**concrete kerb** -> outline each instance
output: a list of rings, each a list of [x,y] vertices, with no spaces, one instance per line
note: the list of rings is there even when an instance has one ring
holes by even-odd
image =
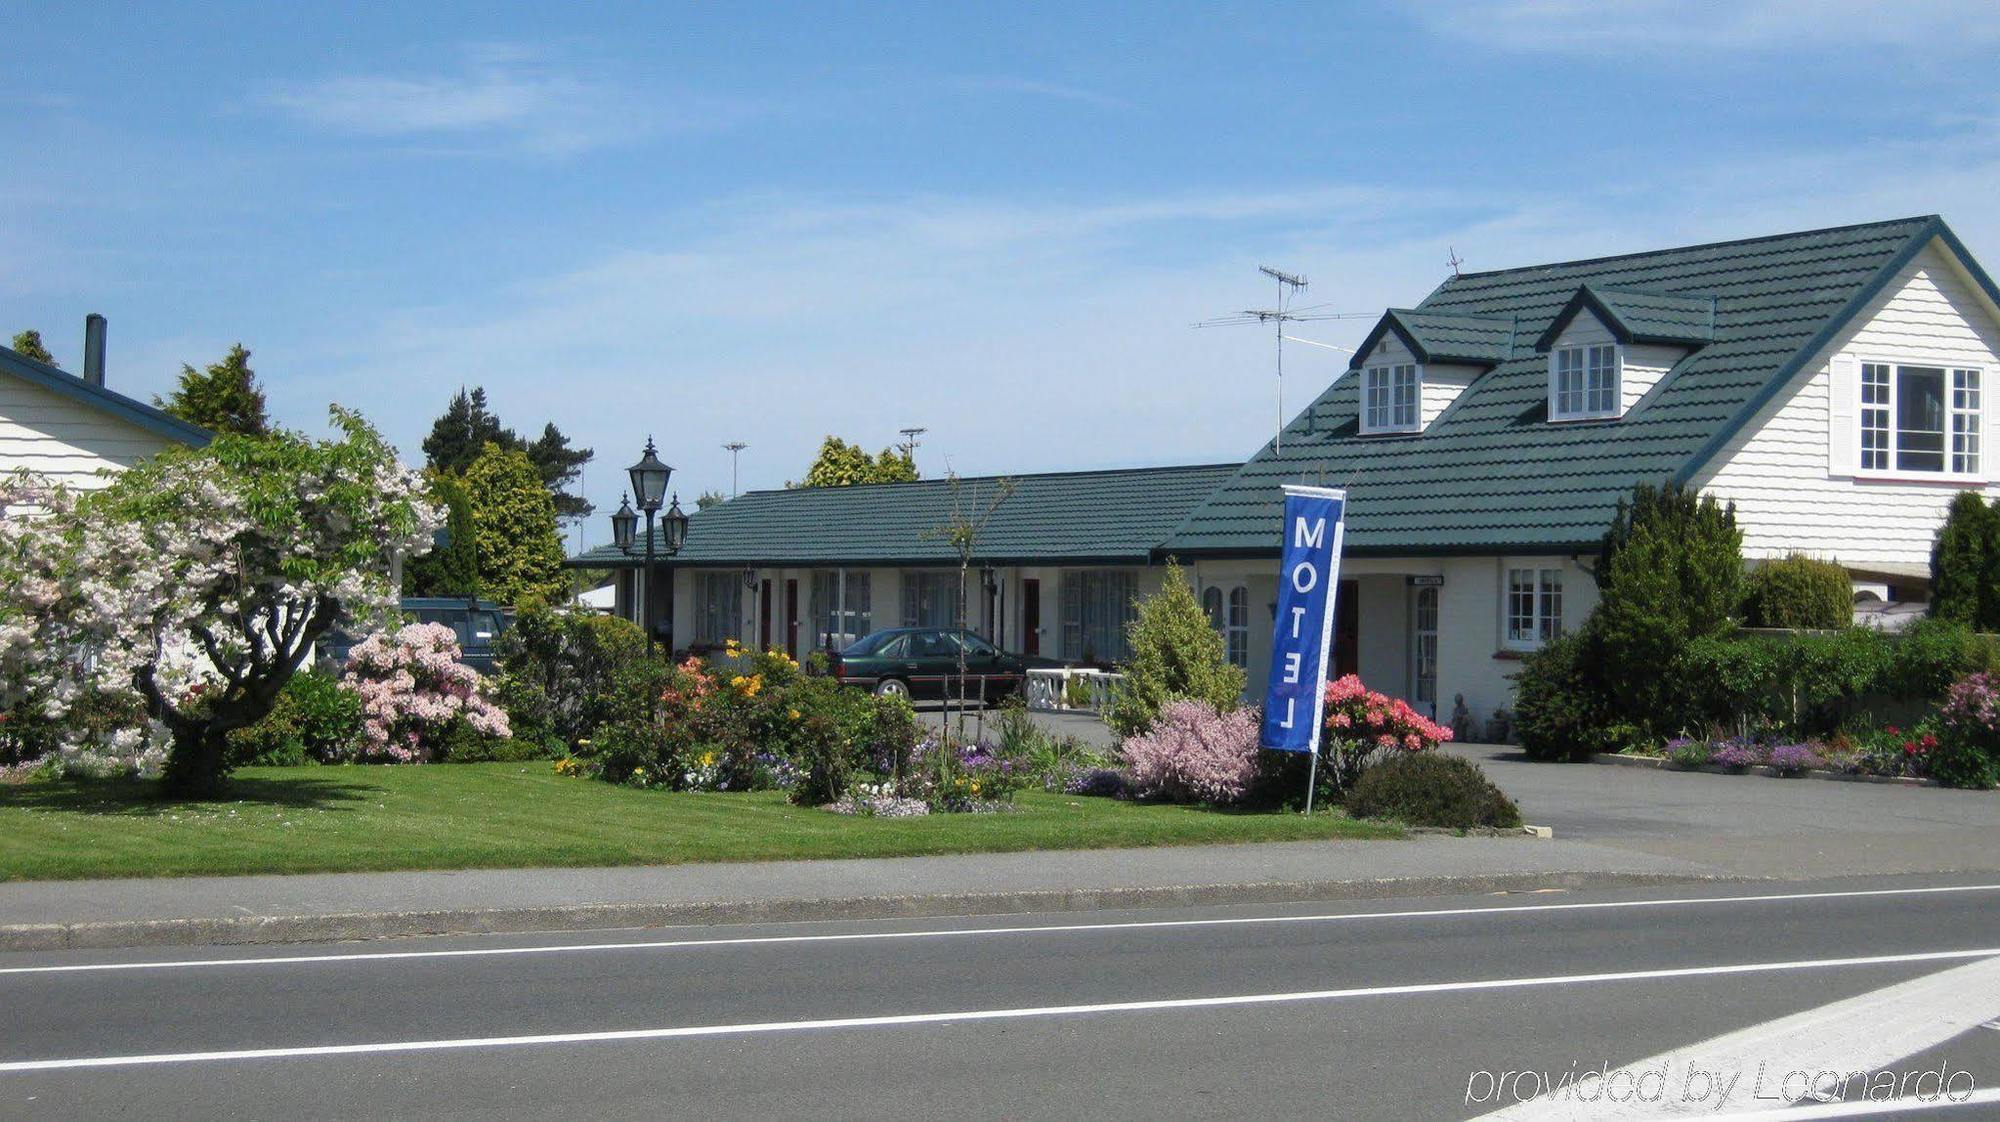
[[[1936,780],[1926,778],[1853,774],[1820,769],[1810,769],[1796,773],[1787,773],[1773,767],[1761,766],[1733,768],[1710,764],[1697,766],[1677,764],[1665,757],[1602,754],[1591,757],[1593,763],[1615,766],[1645,768],[1655,770],[1737,775],[1751,774],[1773,778],[1800,779],[1916,787],[1941,787]]]
[[[826,899],[794,898],[666,904],[628,903],[553,907],[198,918],[0,926],[0,950],[17,952],[203,945],[241,945],[352,941],[425,935],[566,932],[705,925],[954,917],[1135,908],[1262,904],[1480,894],[1555,889],[1623,888],[1750,881],[1754,878],[1688,874],[1605,871],[1531,873],[1345,881],[1301,881],[1006,892],[890,895]]]

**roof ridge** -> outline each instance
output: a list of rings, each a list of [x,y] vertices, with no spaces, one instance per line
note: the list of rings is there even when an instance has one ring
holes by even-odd
[[[1094,475],[1115,475],[1151,472],[1186,471],[1241,468],[1243,461],[1220,461],[1205,463],[1094,469],[1081,469],[1047,472],[1003,473],[974,476],[956,476],[960,482],[1037,479]],[[860,483],[829,487],[786,487],[766,488],[743,492],[738,497],[761,494],[784,494],[802,491],[852,491],[864,489],[945,484],[953,477],[945,476],[905,481]]]
[[[1924,214],[1874,221],[1764,235],[1754,237],[1701,242],[1587,258],[1547,262],[1465,273],[1446,279],[1425,301],[1451,287],[1452,281],[1571,266],[1590,265],[1704,249],[1754,244],[1847,231],[1942,220],[1940,214]]]

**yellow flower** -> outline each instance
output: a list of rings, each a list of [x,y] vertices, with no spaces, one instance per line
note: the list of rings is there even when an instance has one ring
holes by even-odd
[[[801,716],[800,710],[793,708],[788,711],[789,719],[795,721],[799,720]]]
[[[713,750],[702,754],[699,758],[699,763],[704,767],[713,766],[716,760],[716,754]]]

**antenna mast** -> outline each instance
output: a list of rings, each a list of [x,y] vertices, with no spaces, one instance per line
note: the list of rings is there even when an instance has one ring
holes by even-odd
[[[900,434],[904,437],[903,446],[904,457],[914,465],[914,454],[919,442],[916,438],[928,432],[926,427],[907,427],[899,430]]]
[[[1273,309],[1254,309],[1217,317],[1194,324],[1196,328],[1232,326],[1269,323],[1275,327],[1277,358],[1277,424],[1274,450],[1280,452],[1286,420],[1283,387],[1283,365],[1284,343],[1288,340],[1336,350],[1350,349],[1291,336],[1286,333],[1286,325],[1293,322],[1369,318],[1379,313],[1325,312],[1326,304],[1295,308],[1291,302],[1291,297],[1308,286],[1307,278],[1260,264],[1258,271],[1278,282],[1279,304]]]
[[[732,454],[732,487],[731,498],[736,497],[740,492],[738,486],[738,457],[740,452],[749,446],[746,442],[738,441],[732,441],[721,446]]]

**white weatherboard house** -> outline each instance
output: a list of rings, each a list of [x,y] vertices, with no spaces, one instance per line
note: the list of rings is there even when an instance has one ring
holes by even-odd
[[[174,445],[203,446],[212,438],[208,432],[143,403],[107,389],[104,383],[104,320],[93,316],[86,334],[84,374],[79,376],[0,347],[0,475],[23,470],[75,489],[95,489],[108,482],[108,475]]]
[[[1178,557],[1256,692],[1267,675],[1284,482],[1346,486],[1349,500],[1334,667],[1443,716],[1461,694],[1476,718],[1508,705],[1520,657],[1583,620],[1597,596],[1586,566],[1620,499],[1640,483],[1685,482],[1735,504],[1752,561],[1802,552],[1846,566],[1860,594],[1913,602],[1927,597],[1928,552],[1946,506],[1959,490],[1994,491],[2000,468],[1991,449],[2000,411],[1985,395],[2000,375],[2000,291],[1942,220],[1931,216],[1451,277],[1415,307],[1385,312],[1348,370],[1287,426],[1283,438],[1239,465],[1022,475],[979,543],[971,624],[1008,648],[1070,660],[1116,661],[1134,596],[1158,587],[1163,562]],[[679,648],[697,648],[731,638],[802,652],[892,625],[954,623],[955,557],[934,532],[952,510],[949,485],[933,482],[837,489],[753,492],[696,515],[680,556],[662,560],[642,613]],[[617,611],[636,616],[639,555],[603,547],[571,563],[623,569]],[[973,508],[992,480],[967,480],[960,505]]]

